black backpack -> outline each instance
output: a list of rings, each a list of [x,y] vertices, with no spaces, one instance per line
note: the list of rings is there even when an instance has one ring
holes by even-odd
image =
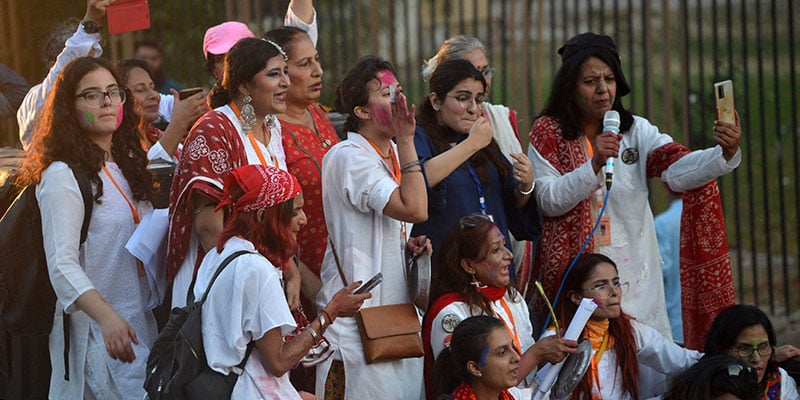
[[[231,393],[240,374],[234,372],[224,375],[211,369],[208,364],[203,346],[202,333],[202,307],[216,279],[226,266],[235,258],[250,251],[242,250],[229,255],[218,267],[201,299],[193,303],[193,288],[190,287],[188,304],[184,307],[176,307],[170,312],[169,320],[156,339],[147,361],[147,368],[144,386],[150,400],[175,399],[230,399]],[[239,372],[243,369],[255,343],[251,340],[243,359],[237,367]]]
[[[0,252],[4,260],[0,264],[0,318],[7,334],[29,336],[48,335],[52,328],[56,297],[50,282],[46,256],[44,252],[40,209],[35,194],[36,185],[29,185],[22,190],[0,220]],[[84,201],[85,213],[81,230],[80,243],[85,241],[93,208],[93,199],[90,181],[87,173],[79,167],[71,167]],[[67,357],[70,339],[65,335],[65,380],[69,379],[68,375],[69,371]],[[69,321],[65,313],[64,329],[66,335],[69,331]]]

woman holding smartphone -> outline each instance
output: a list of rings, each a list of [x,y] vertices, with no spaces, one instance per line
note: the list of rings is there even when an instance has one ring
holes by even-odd
[[[591,232],[608,195],[602,219],[603,227],[597,230],[584,252],[600,252],[618,261],[622,280],[631,282],[624,310],[639,321],[652,326],[667,337],[672,337],[665,302],[660,257],[649,200],[648,178],[659,177],[675,192],[684,193],[681,260],[684,308],[684,328],[687,347],[697,349],[702,346],[700,340],[715,313],[735,301],[721,204],[715,179],[730,172],[739,165],[741,130],[738,118],[736,125],[715,120],[713,131],[714,139],[719,145],[711,148],[693,151],[674,141],[646,119],[633,114],[623,106],[622,98],[631,91],[623,73],[616,45],[610,37],[589,32],[572,37],[559,50],[562,60],[547,103],[531,129],[529,152],[536,174],[536,200],[545,217],[542,238],[536,251],[536,266],[548,297],[553,301],[567,267]],[[616,159],[610,192],[603,183],[603,166],[608,158]],[[612,110],[619,113],[619,134],[603,127],[605,114]],[[541,316],[547,315],[543,301],[538,301],[534,311]]]

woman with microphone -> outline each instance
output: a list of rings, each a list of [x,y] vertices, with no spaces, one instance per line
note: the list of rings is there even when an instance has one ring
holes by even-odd
[[[633,114],[623,106],[622,99],[631,90],[623,74],[616,45],[610,37],[588,32],[572,37],[559,50],[562,60],[545,107],[531,129],[529,151],[536,177],[536,200],[544,216],[542,237],[536,251],[535,268],[548,296],[552,300],[571,260],[578,254],[603,210],[601,223],[583,251],[601,253],[618,262],[621,279],[632,284],[624,306],[625,312],[670,338],[671,334],[665,303],[659,251],[649,201],[648,178],[659,177],[674,191],[683,193],[685,206],[681,230],[684,246],[681,251],[682,272],[702,286],[684,291],[685,312],[686,345],[694,350],[702,346],[700,340],[714,314],[735,301],[722,211],[715,179],[730,172],[739,165],[741,158],[739,147],[741,132],[738,114],[735,125],[715,120],[713,134],[718,145],[708,149],[693,151],[675,142],[646,119]],[[616,157],[610,191],[606,188],[603,167],[607,158]],[[615,119],[608,112],[613,110],[619,114],[618,134],[603,122]],[[543,301],[537,301],[534,308],[535,314],[546,315]]]

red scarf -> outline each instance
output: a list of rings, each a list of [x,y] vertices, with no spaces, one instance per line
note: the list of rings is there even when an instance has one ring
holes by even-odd
[[[735,303],[735,290],[733,285],[725,224],[719,189],[715,179],[698,188],[682,193],[683,205],[680,234],[680,258],[681,296],[685,347],[696,350],[702,350],[705,343],[705,337],[713,320],[719,312]],[[648,177],[660,176],[667,167],[691,151],[679,143],[672,142],[658,148],[648,157],[647,170]]]
[[[453,400],[478,400],[471,386],[465,382],[461,382],[458,386],[453,393]],[[503,390],[498,397],[498,400],[513,400],[514,398],[508,390]]]
[[[221,112],[212,110],[203,115],[194,125],[186,140],[182,156],[176,169],[170,193],[170,223],[167,260],[167,281],[171,282],[185,258],[189,249],[189,244],[193,228],[193,195],[202,194],[218,202],[222,199],[222,189],[225,178],[232,169],[247,164],[247,158],[244,145],[234,124]]]
[[[426,399],[432,400],[436,397],[435,386],[433,379],[435,372],[433,352],[431,344],[431,340],[432,322],[444,308],[453,303],[458,302],[466,302],[459,292],[450,292],[442,295],[431,305],[425,314],[423,321],[423,327],[422,335],[425,352],[424,359],[424,373],[426,389]],[[506,287],[495,287],[488,286],[484,287],[478,287],[477,290],[482,293],[492,302],[499,300],[505,296],[506,291]]]
[[[704,344],[704,338],[712,320],[721,310],[735,303],[735,294],[730,267],[730,261],[722,207],[717,184],[715,180],[699,188],[682,193],[684,206],[681,221],[681,241],[680,260],[684,337],[686,348],[701,349]],[[560,217],[543,217],[543,234],[537,248],[533,275],[539,277],[549,298],[553,299],[566,268],[590,233],[593,225],[590,198],[588,197]],[[531,131],[530,142],[547,161],[563,175],[574,170],[588,161],[583,140],[567,140],[563,138],[560,122],[550,117],[543,117],[536,120]],[[672,142],[658,148],[647,159],[647,177],[659,177],[667,167],[691,151],[679,143]],[[534,310],[541,315],[547,314],[547,308],[540,297],[534,304]],[[586,254],[594,251],[591,241],[585,249]]]

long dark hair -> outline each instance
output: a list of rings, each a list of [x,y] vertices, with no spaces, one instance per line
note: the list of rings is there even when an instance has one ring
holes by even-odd
[[[668,391],[663,395],[662,400],[702,400],[713,399],[726,394],[732,394],[741,400],[759,400],[761,396],[756,372],[739,358],[722,353],[714,355],[706,355],[694,365],[682,373],[673,380]]]
[[[581,66],[586,59],[593,56],[597,57],[609,66],[619,82],[624,82],[624,76],[618,59],[614,56],[616,49],[614,44],[614,53],[602,47],[585,48],[575,55],[565,59],[556,74],[550,89],[550,93],[540,116],[548,116],[556,119],[561,123],[563,138],[570,140],[574,140],[585,134],[582,130],[580,110],[576,93],[576,88]],[[633,114],[623,106],[621,99],[624,94],[615,97],[611,108],[619,112],[621,119],[620,132],[627,132],[633,124]],[[588,34],[583,34],[569,40],[565,46],[577,38]],[[618,92],[620,87],[618,82]],[[627,87],[627,83],[623,84]]]
[[[209,97],[209,104],[213,109],[227,104],[239,96],[239,87],[251,81],[255,75],[264,69],[269,59],[281,55],[277,48],[263,38],[242,38],[226,53],[224,64],[224,75],[222,80],[217,82],[211,90]]]
[[[80,81],[88,74],[99,69],[107,69],[121,88],[126,89],[110,62],[101,58],[83,57],[70,62],[59,75],[45,102],[34,128],[30,149],[22,165],[21,172],[17,182],[22,185],[35,184],[40,181],[42,172],[54,161],[64,161],[73,167],[82,168],[98,186],[95,200],[99,200],[103,193],[103,186],[98,174],[105,160],[105,152],[95,143],[81,126],[75,112],[76,93]],[[136,200],[149,200],[153,194],[153,176],[147,169],[147,160],[146,153],[140,144],[140,135],[137,128],[140,118],[134,107],[134,101],[128,99],[123,105],[123,116],[121,124],[112,136],[111,153],[127,181]]]
[[[616,353],[616,369],[622,373],[622,388],[629,393],[634,400],[638,399],[638,388],[639,366],[637,359],[636,343],[633,328],[631,323],[632,317],[622,311],[620,317],[609,320],[609,332],[614,340],[614,349]],[[611,259],[604,255],[596,253],[588,253],[580,255],[564,284],[564,293],[556,305],[555,311],[562,326],[568,326],[577,310],[577,305],[570,300],[570,294],[575,292],[582,293],[583,284],[594,271],[597,265],[604,263],[608,263],[618,270],[616,264]],[[592,373],[587,373],[573,393],[576,398],[592,399]]]
[[[472,361],[480,364],[487,343],[488,337],[495,329],[505,329],[504,322],[494,317],[480,315],[467,318],[458,324],[453,332],[450,345],[442,351],[436,361],[434,378],[436,387],[436,394],[448,394],[453,392],[460,382],[471,382],[474,378],[467,369],[467,362]]]
[[[454,292],[459,293],[470,307],[478,307],[485,313],[491,315],[491,301],[471,284],[471,276],[461,267],[461,261],[465,259],[476,261],[484,259],[489,251],[486,247],[487,237],[495,225],[489,218],[478,215],[472,215],[463,218],[449,229],[443,240],[441,249],[435,261],[434,269],[437,273],[436,279],[432,279],[433,285],[430,298],[435,299],[446,293]],[[518,293],[512,282],[508,284],[507,289],[513,299]],[[475,223],[465,224],[460,223],[466,218]]]
[[[737,338],[743,329],[755,325],[761,325],[766,331],[770,345],[774,348],[777,344],[776,334],[773,326],[767,315],[756,306],[740,304],[731,306],[718,314],[715,318],[707,334],[704,349],[705,354],[712,354],[727,353],[736,343]],[[773,373],[778,370],[778,364],[775,360],[774,350],[765,369],[765,374]],[[766,379],[762,384],[766,385]]]
[[[293,41],[301,37],[305,37],[310,39],[310,37],[306,31],[297,27],[287,26],[272,28],[271,30],[264,34],[264,38],[271,40],[281,46],[289,56],[290,58],[293,50]]]
[[[346,131],[357,132],[361,126],[361,121],[355,114],[354,109],[360,106],[364,106],[368,103],[370,93],[369,82],[378,80],[377,74],[382,71],[389,71],[396,76],[398,74],[391,63],[377,56],[369,55],[360,59],[346,74],[337,87],[337,97],[334,103],[334,107],[337,112],[347,115],[347,118],[344,127]]]
[[[435,94],[442,101],[446,100],[446,95],[459,83],[467,79],[472,79],[481,82],[485,91],[486,81],[482,74],[468,61],[461,59],[454,59],[446,61],[439,65],[430,76],[429,84],[430,92]],[[486,172],[486,163],[491,162],[497,170],[500,178],[500,182],[505,182],[511,172],[511,168],[505,160],[495,140],[493,138],[491,143],[471,156],[468,161],[475,170],[482,184],[489,184],[489,178]],[[450,149],[450,145],[447,134],[450,128],[439,124],[437,120],[437,112],[433,107],[430,97],[426,96],[420,105],[417,117],[418,124],[423,127],[428,134],[434,146],[440,154]]]

